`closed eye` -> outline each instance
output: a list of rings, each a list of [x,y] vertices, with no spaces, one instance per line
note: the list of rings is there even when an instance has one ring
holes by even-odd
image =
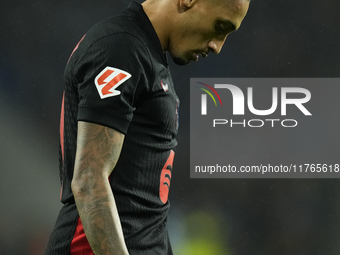
[[[216,23],[215,24],[215,30],[217,34],[222,34],[226,35],[234,31],[237,31],[235,24],[229,20],[223,19],[219,20],[218,19]]]
[[[225,34],[225,29],[222,23],[218,22],[215,24],[215,28],[216,34]]]

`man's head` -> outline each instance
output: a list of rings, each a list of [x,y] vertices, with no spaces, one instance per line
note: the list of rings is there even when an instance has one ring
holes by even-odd
[[[158,19],[154,20],[150,19],[154,26],[162,44],[163,49],[169,52],[176,64],[183,65],[188,64],[190,60],[197,61],[200,55],[204,57],[210,52],[217,54],[219,53],[229,33],[233,32],[239,28],[243,19],[248,11],[249,4],[249,0],[157,0],[158,4],[153,6],[162,6],[162,8],[157,8],[158,12],[162,13],[164,18],[163,23]],[[155,12],[149,14],[155,14]]]

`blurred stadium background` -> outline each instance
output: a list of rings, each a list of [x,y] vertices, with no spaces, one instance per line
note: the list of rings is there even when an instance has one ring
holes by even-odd
[[[305,255],[339,254],[340,220],[340,181],[336,179],[300,179],[252,180],[248,179],[198,180],[189,178],[189,77],[339,77],[340,63],[339,1],[331,0],[309,1],[305,0],[293,1],[252,0],[250,10],[239,32],[230,35],[221,53],[185,67],[177,67],[170,61],[174,81],[181,101],[179,143],[176,153],[170,198],[171,204],[169,227],[175,255]],[[40,1],[13,0],[0,2],[0,184],[0,254],[15,255],[42,255],[61,205],[59,201],[58,148],[59,116],[63,82],[63,70],[69,56],[77,42],[92,25],[101,19],[120,12],[128,5],[129,1],[98,0]],[[328,137],[339,136],[338,127],[327,127]],[[288,145],[294,145],[294,138],[289,138]],[[338,118],[338,110],[334,109],[334,118]],[[340,89],[334,93],[339,95]]]

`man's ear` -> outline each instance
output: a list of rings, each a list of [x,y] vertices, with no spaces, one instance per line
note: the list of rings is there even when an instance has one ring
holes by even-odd
[[[179,0],[180,8],[185,11],[192,8],[195,4],[197,0]]]

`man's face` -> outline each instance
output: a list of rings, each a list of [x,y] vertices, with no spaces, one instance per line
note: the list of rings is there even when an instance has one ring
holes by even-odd
[[[241,23],[247,12],[250,3],[246,0],[236,0],[232,1],[228,0],[195,0],[195,3],[188,9],[181,13],[181,17],[177,20],[176,29],[169,40],[169,52],[176,64],[183,65],[187,64],[191,60],[198,61],[200,55],[206,57],[209,52],[217,54],[219,53],[229,33],[230,33],[236,30],[240,27]]]

